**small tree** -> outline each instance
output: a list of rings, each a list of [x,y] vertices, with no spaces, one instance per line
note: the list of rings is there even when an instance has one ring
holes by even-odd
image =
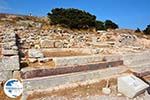
[[[147,25],[146,29],[143,31],[145,33],[143,34],[150,35],[150,25]]]
[[[118,25],[110,20],[106,20],[105,23],[105,28],[108,29],[114,29],[119,28]]]
[[[136,33],[140,33],[141,31],[138,27],[135,31]]]
[[[96,30],[105,30],[104,22],[100,21],[97,20],[96,23]]]
[[[71,8],[66,9],[62,8],[54,8],[56,9],[52,9],[51,13],[48,13],[48,16],[51,20],[52,24],[55,24],[66,25],[71,28],[84,28],[95,27],[96,16],[82,10]]]

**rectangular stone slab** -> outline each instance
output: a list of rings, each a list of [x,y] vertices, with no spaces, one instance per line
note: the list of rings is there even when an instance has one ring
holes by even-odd
[[[119,67],[114,67],[110,68],[91,71],[83,72],[71,73],[59,75],[43,77],[34,78],[30,79],[23,79],[23,83],[24,93],[27,91],[32,91],[36,90],[35,91],[39,90],[50,89],[61,85],[70,84],[78,82],[84,82],[88,80],[98,79],[101,78],[110,77],[110,76],[119,74],[124,72],[129,68],[124,67],[126,66],[121,66]]]
[[[18,70],[20,68],[19,57],[20,56],[15,55],[17,56],[3,56],[1,61],[0,64],[0,71],[11,70]]]
[[[57,57],[53,58],[53,60],[55,64],[55,66],[68,66],[81,65],[89,63],[99,62],[104,61],[109,62],[113,61],[117,61],[122,60],[120,55],[102,55],[104,56],[100,55],[102,56],[98,55],[88,55],[86,56],[81,56],[67,57]]]
[[[5,81],[11,78],[12,78],[12,71],[0,71],[0,82]]]
[[[137,77],[133,75],[126,75],[128,76],[123,76],[118,78],[118,92],[119,92],[130,98],[134,98],[135,96],[139,95],[145,91],[149,86],[149,85]]]
[[[100,69],[107,68],[110,66],[112,67],[116,67],[120,65],[123,65],[123,61],[121,59],[120,61],[108,62],[100,62],[92,64],[82,65],[71,66],[65,67],[67,66],[63,67],[60,67],[48,69],[39,69],[28,71],[23,71],[23,68],[21,72],[21,77],[24,79],[30,78],[41,77],[55,75],[64,74],[76,72],[81,72],[85,71],[94,70]]]

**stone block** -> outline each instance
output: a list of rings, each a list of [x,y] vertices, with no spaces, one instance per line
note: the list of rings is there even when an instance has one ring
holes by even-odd
[[[149,86],[149,85],[145,83],[145,82],[133,75],[126,75],[128,76],[123,76],[118,78],[118,92],[119,92],[130,98],[133,98],[138,95],[144,92]]]
[[[2,55],[7,56],[17,55],[18,53],[18,51],[16,50],[10,50],[2,49]]]
[[[12,71],[0,71],[0,82],[3,81],[5,81],[11,78],[12,78]]]
[[[41,47],[44,48],[54,48],[54,40],[41,40],[40,43]]]
[[[55,41],[54,43],[54,47],[57,48],[62,48],[63,46],[63,42],[59,41]]]
[[[20,65],[19,61],[19,57],[17,56],[4,56],[2,59],[0,69],[0,71],[2,71],[5,70],[3,71],[8,70],[18,70]]]
[[[103,78],[109,77],[123,72],[127,70],[126,67],[117,67],[115,68],[111,68],[105,69],[101,70],[103,69],[92,71],[83,72],[77,73],[71,73],[67,74],[59,75],[52,76],[42,77],[27,79],[23,79],[24,92],[27,91],[32,91],[36,90],[36,91],[40,89],[49,89],[53,88],[57,86],[68,84],[70,84],[78,82],[84,82],[88,80],[98,79]]]
[[[34,58],[43,58],[44,56],[42,52],[40,50],[36,49],[29,49],[28,54],[29,57]]]
[[[83,56],[69,57],[65,57],[57,58],[59,57],[53,58],[53,62],[54,61],[56,66],[64,66],[71,65],[69,66],[74,65],[79,65],[91,63],[103,61],[101,60],[104,58],[98,55],[94,55],[90,56]]]

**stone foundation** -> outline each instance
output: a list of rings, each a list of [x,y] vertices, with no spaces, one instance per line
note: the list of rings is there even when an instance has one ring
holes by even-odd
[[[16,36],[16,34],[14,33],[5,33],[4,35],[3,33],[2,48],[2,57],[0,63],[0,74],[1,78],[0,76],[0,81],[5,81],[11,78],[13,78],[13,71],[15,70],[19,70],[20,68],[19,56],[18,51]]]

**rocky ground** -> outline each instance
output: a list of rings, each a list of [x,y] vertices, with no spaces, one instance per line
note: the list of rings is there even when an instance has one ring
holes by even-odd
[[[143,33],[135,33],[134,30],[124,29],[109,30],[105,31],[83,30],[74,30],[63,28],[59,26],[53,26],[49,24],[47,18],[41,18],[30,16],[10,15],[0,14],[0,63],[2,57],[6,56],[10,56],[10,52],[6,52],[6,55],[2,54],[2,48],[6,48],[9,50],[13,50],[13,53],[19,52],[20,70],[27,67],[35,68],[38,67],[42,67],[44,66],[50,68],[56,68],[55,64],[52,58],[59,57],[66,57],[79,56],[94,55],[98,54],[99,55],[122,54],[135,53],[148,50],[150,49],[150,36],[143,35]],[[34,100],[71,100],[72,98],[76,100],[84,99],[93,100],[130,100],[121,94],[121,96],[115,92],[116,90],[116,80],[111,80],[112,92],[109,96],[103,95],[102,91],[102,87],[106,84],[106,81],[101,81],[101,83],[93,84],[88,86],[82,87],[78,87],[73,89],[63,90],[55,92],[35,95],[29,97],[29,100],[33,99]],[[145,93],[140,97],[134,100],[148,100],[149,96]],[[0,100],[9,100],[1,90],[0,92]],[[16,38],[16,43],[13,42],[15,36]],[[149,80],[149,76],[147,79]],[[10,70],[13,71],[15,70]]]

